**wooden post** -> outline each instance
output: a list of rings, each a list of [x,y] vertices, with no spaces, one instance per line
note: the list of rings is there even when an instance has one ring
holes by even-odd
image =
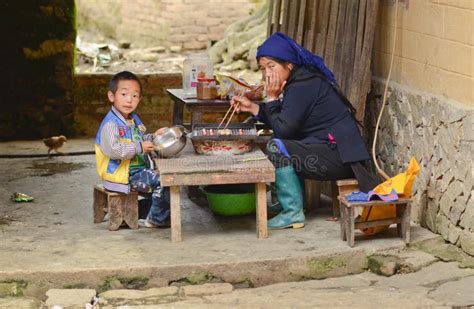
[[[257,209],[256,213],[257,219],[256,217],[257,225],[257,235],[259,239],[264,239],[268,237],[267,220],[267,208],[266,187],[266,183],[256,183],[256,198],[257,196],[256,203],[257,203],[256,207]]]
[[[178,242],[182,241],[181,228],[180,205],[180,186],[170,186],[170,209],[171,215],[170,213],[171,219],[171,236],[172,242]]]

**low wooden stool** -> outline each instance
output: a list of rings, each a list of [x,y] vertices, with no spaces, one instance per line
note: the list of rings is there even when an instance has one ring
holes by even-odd
[[[340,209],[338,197],[340,196],[344,196],[351,193],[355,191],[359,191],[359,185],[357,180],[355,179],[341,179],[343,180],[332,181],[331,183],[332,199],[333,215],[339,217],[340,215]]]
[[[412,200],[409,198],[400,198],[396,201],[381,201],[359,202],[349,202],[344,195],[338,197],[340,204],[340,211],[341,215],[340,224],[341,231],[340,231],[342,240],[347,240],[348,246],[354,247],[355,229],[365,228],[383,225],[397,224],[397,232],[407,245],[410,241],[410,227],[411,205]],[[359,207],[382,206],[385,205],[396,205],[396,218],[371,221],[365,222],[355,223],[355,208]]]
[[[93,193],[93,209],[94,223],[101,223],[108,212],[109,218],[108,230],[113,231],[118,230],[124,221],[132,229],[138,229],[138,196],[137,192],[131,192],[128,194],[113,192],[105,190],[102,185],[95,185]]]

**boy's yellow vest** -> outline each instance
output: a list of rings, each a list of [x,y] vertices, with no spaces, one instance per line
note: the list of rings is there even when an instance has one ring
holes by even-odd
[[[132,134],[130,125],[126,122],[125,122],[120,118],[111,110],[105,117],[100,126],[95,141],[96,169],[101,179],[109,182],[128,185],[130,159],[111,159],[104,154],[100,148],[101,137],[101,133],[104,125],[109,122],[115,122],[119,128],[120,142],[132,142]],[[142,124],[137,114],[131,113],[137,127]]]

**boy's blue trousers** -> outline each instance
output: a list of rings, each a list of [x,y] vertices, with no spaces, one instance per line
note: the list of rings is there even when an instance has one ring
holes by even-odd
[[[160,186],[160,177],[153,169],[130,169],[129,183],[132,189],[140,193],[151,194],[152,202],[150,210],[147,217],[148,221],[154,224],[160,224],[169,219],[170,213],[170,199],[169,188],[164,188]]]

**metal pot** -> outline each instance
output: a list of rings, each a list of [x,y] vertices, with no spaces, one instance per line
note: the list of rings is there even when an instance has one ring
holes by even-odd
[[[185,147],[186,143],[186,135],[185,128],[181,126],[174,126],[166,129],[162,134],[158,135],[157,134],[153,140],[153,143],[155,147],[155,153],[160,157],[165,158],[173,156],[177,154]]]

